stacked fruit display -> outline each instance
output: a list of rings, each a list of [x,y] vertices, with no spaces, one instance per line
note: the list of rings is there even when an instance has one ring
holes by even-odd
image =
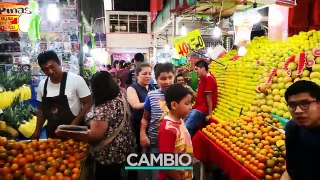
[[[272,118],[268,113],[251,113],[250,116],[240,116],[237,120],[225,121],[218,124],[213,123],[202,130],[206,135],[214,141],[240,163],[252,173],[259,178],[268,180],[273,179],[275,180],[280,179],[282,173],[286,170],[285,163],[285,157],[286,155],[284,139],[286,137],[282,133],[267,124],[273,124],[275,127],[282,128],[282,126],[276,118]]]
[[[288,111],[284,97],[284,92],[292,83],[301,79],[314,81],[320,85],[320,60],[319,56],[320,38],[320,31],[313,30],[308,32],[302,32],[297,35],[290,37],[284,42],[271,41],[264,37],[255,38],[247,48],[246,56],[235,58],[237,51],[231,51],[218,60],[227,66],[219,66],[212,62],[209,70],[215,75],[218,85],[218,104],[214,112],[213,117],[219,121],[224,120],[232,119],[236,117],[240,114],[247,115],[253,112],[271,112],[279,116],[289,119],[291,117]]]
[[[49,139],[45,141],[38,141],[34,140],[29,142],[18,142],[1,138],[0,141],[0,179],[70,179],[74,180],[78,179],[82,161],[86,156],[88,149],[88,145],[81,142],[76,142],[72,140],[63,141],[56,139]]]
[[[266,79],[264,78],[261,79],[259,87],[261,92],[258,97],[258,99],[253,103],[254,107],[261,111],[266,112],[270,112],[277,115],[287,119],[292,118],[288,110],[284,96],[286,89],[292,84],[297,81],[302,80],[309,80],[314,82],[320,85],[320,47],[315,47],[312,51],[304,52],[288,58],[287,59],[284,64],[279,64],[278,68],[274,68],[270,74],[265,74],[262,76],[267,77],[267,82],[262,82]],[[268,84],[268,80],[271,82]],[[260,106],[260,109],[257,108]]]
[[[31,90],[29,86],[26,86],[26,84],[30,84],[31,78],[30,74],[26,73],[22,73],[11,75],[6,74],[8,73],[0,73],[0,100],[1,98],[0,105],[0,109],[4,109],[10,106],[13,101],[15,97],[20,96],[22,101],[23,100],[27,100],[31,98]]]

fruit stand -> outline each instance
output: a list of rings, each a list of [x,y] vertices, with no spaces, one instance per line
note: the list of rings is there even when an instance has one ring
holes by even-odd
[[[282,174],[286,170],[285,161],[286,152],[285,149],[285,142],[284,127],[286,123],[291,117],[284,96],[286,89],[295,82],[301,80],[308,80],[320,85],[320,31],[312,30],[308,32],[302,32],[289,38],[283,42],[269,40],[265,37],[257,37],[252,40],[251,44],[246,47],[247,53],[239,58],[237,50],[231,50],[217,61],[226,65],[226,67],[218,66],[213,64],[209,67],[209,71],[216,77],[218,85],[218,102],[216,107],[212,116],[218,123],[213,123],[208,125],[196,134],[193,138],[194,153],[196,158],[205,163],[212,163],[218,166],[233,179],[280,179]]]
[[[256,177],[250,172],[246,169],[238,162],[222,149],[213,141],[206,136],[203,132],[199,131],[200,132],[197,132],[193,138],[193,146],[194,156],[201,161],[206,164],[208,163],[217,165],[218,166],[225,172],[228,174],[231,179],[246,180],[258,180],[258,178]]]

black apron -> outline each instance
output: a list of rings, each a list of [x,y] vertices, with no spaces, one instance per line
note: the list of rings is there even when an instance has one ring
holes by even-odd
[[[69,106],[68,99],[66,95],[65,96],[65,91],[67,76],[67,72],[64,72],[63,75],[60,85],[60,91],[58,96],[52,97],[46,97],[47,95],[47,86],[48,80],[49,78],[46,79],[44,86],[44,91],[42,99],[42,106],[44,117],[48,121],[47,126],[46,135],[47,133],[47,138],[57,138],[56,134],[55,136],[55,131],[59,125],[64,124],[71,124],[73,120],[76,116],[74,116]]]

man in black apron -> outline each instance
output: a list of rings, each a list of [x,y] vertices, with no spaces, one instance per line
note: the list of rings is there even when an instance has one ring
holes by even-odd
[[[79,79],[79,83],[83,84],[84,80],[80,77],[74,74],[70,74],[62,71],[61,64],[55,52],[51,51],[46,52],[42,53],[38,56],[38,62],[41,69],[48,77],[44,81],[44,85],[40,83],[38,92],[40,96],[42,95],[41,99],[37,98],[42,101],[41,102],[38,109],[36,130],[35,131],[31,138],[34,139],[38,139],[40,134],[41,129],[46,119],[48,121],[47,126],[47,138],[57,138],[55,131],[59,125],[64,124],[70,124],[77,125],[81,124],[83,119],[88,111],[92,105],[92,98],[89,89],[86,92],[85,97],[79,97],[82,106],[81,107],[77,116],[75,116],[71,109],[66,91],[67,82],[67,78],[70,77]],[[55,87],[60,83],[60,87],[58,95],[53,96],[48,96],[49,93],[55,90],[48,88],[49,80]],[[86,85],[81,88],[88,88]],[[40,84],[43,89],[44,90],[40,89]],[[77,95],[77,92],[72,93]]]

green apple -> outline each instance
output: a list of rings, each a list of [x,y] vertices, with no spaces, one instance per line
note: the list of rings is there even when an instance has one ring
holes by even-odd
[[[286,112],[283,114],[283,118],[290,119],[291,119],[291,114],[289,112]]]
[[[280,95],[276,95],[273,97],[273,101],[276,102],[280,102],[281,98],[281,96]]]
[[[297,70],[297,63],[293,62],[291,62],[290,64],[289,62],[288,69],[292,71]]]
[[[310,71],[308,70],[304,70],[302,73],[301,77],[309,77],[310,75]]]
[[[312,72],[310,75],[311,80],[312,79],[316,79],[314,78],[320,79],[320,72]]]
[[[294,82],[289,82],[285,84],[285,88],[288,89],[288,87],[292,85],[293,83]]]
[[[287,89],[281,89],[280,92],[279,92],[281,97],[284,97],[286,90]]]
[[[273,91],[272,89],[272,94],[275,95],[279,95],[280,92],[279,89],[274,89]]]
[[[286,103],[285,97],[281,97],[280,103],[281,102],[282,103]]]
[[[277,116],[281,116],[281,118],[284,114],[285,113],[284,110],[278,110],[276,113]]]

